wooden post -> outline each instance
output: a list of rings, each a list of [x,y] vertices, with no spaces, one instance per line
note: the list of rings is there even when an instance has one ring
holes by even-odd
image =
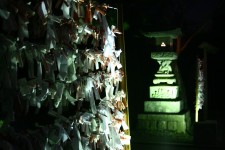
[[[127,85],[126,68],[126,59],[125,46],[124,37],[123,20],[123,7],[121,2],[119,5],[118,3],[117,16],[117,25],[120,32],[121,30],[122,34],[118,36],[118,44],[122,51],[120,60],[123,67],[124,72],[124,76],[123,80],[121,84],[121,87],[124,91],[126,95],[126,98],[124,100],[126,107],[126,108],[125,112],[126,116],[125,120],[127,124],[129,127],[130,129],[129,121],[129,117],[128,100],[128,92]],[[125,145],[125,150],[131,150],[131,144],[126,146]],[[126,134],[130,135],[130,130],[129,128],[126,132]]]

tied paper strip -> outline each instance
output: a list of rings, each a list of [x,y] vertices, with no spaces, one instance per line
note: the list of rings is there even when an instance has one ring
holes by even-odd
[[[77,15],[78,11],[77,5],[75,1],[71,1],[71,3],[70,8],[71,6],[70,11],[70,15],[73,20],[78,21],[78,13]]]
[[[104,35],[106,39],[105,40],[103,49],[104,53],[104,56],[107,57],[113,56],[113,51],[115,48],[115,39],[114,41],[115,34],[111,31],[109,27],[105,16],[102,17],[103,21],[103,28],[105,32],[105,35]]]
[[[48,16],[48,11],[44,1],[42,1],[41,4],[40,8],[41,8],[42,13],[45,18]]]
[[[86,134],[84,135],[89,137],[91,133],[91,131],[89,127],[90,126],[90,122],[88,121],[87,121],[83,123],[81,127],[81,131]]]
[[[72,97],[67,89],[65,89],[64,94],[64,95],[66,98],[66,100],[67,98],[69,102],[73,105],[75,105],[75,102],[78,100]]]
[[[10,12],[6,10],[2,9],[0,9],[0,17],[1,17],[6,20],[9,18],[10,14]]]
[[[40,61],[37,61],[37,78],[39,82],[42,80],[42,65]]]
[[[30,94],[31,90],[32,91],[28,85],[26,78],[21,78],[23,79],[19,79],[18,81],[20,92],[22,96],[26,96],[26,95]]]
[[[60,16],[56,16],[49,14],[48,18],[52,23],[56,23],[60,24],[62,21],[62,17]]]
[[[88,69],[89,69],[93,71],[94,71],[94,58],[92,57],[88,57]]]
[[[0,61],[0,70],[1,68],[2,75],[0,75],[0,79],[2,78],[1,82],[2,81],[6,83],[7,84],[6,85],[2,84],[2,87],[8,87],[13,88],[17,87],[17,65],[20,61],[19,54],[18,50],[16,46],[16,42],[11,39],[4,37],[3,38],[0,34],[1,46],[0,58],[1,57],[2,57]],[[9,82],[7,83],[5,82]]]
[[[101,17],[99,12],[95,9],[93,16],[93,19],[98,20],[101,22],[102,22]]]
[[[114,112],[114,116],[116,119],[123,120],[124,118],[124,113],[123,113],[117,109],[116,108]]]
[[[120,138],[122,145],[130,145],[131,136],[130,135],[126,135],[124,132],[120,132],[120,134],[119,132]]]
[[[100,100],[101,99],[99,93],[95,87],[92,88],[92,89],[94,93],[94,96],[96,100]]]
[[[104,150],[110,147],[108,141],[109,140],[108,135],[104,134],[100,134],[99,141],[101,141],[99,144],[99,149]]]
[[[97,60],[98,58],[96,56],[96,52],[95,52],[92,50],[88,50],[90,49],[86,50],[85,54],[88,62],[87,65],[88,63],[88,69],[92,70],[93,71],[94,71],[94,67],[97,67],[95,68],[96,70],[99,69],[98,62],[102,61],[101,60]]]
[[[88,58],[85,58],[83,68],[83,72],[88,73]]]
[[[110,135],[109,133],[110,138],[109,145],[111,149],[118,149],[122,150],[123,148],[123,146],[121,142],[119,134],[118,134],[113,126],[110,126]]]
[[[80,52],[82,51],[77,50],[76,59],[76,67],[79,68],[83,68],[84,66],[84,61],[82,61],[83,53]]]
[[[89,137],[86,137],[82,136],[82,140],[81,138],[83,149],[86,150],[92,150],[90,146],[90,141]]]
[[[28,81],[24,78],[23,78],[19,80],[18,81],[19,87],[21,95],[26,99],[29,100],[29,104],[32,106],[38,106],[39,108],[39,105],[37,101],[37,84],[36,86],[37,82],[36,79],[35,79]]]
[[[91,102],[90,103],[92,113],[95,114],[97,113],[97,109],[96,108],[94,96],[93,92],[94,92],[93,90],[94,86],[93,81],[94,83],[93,78],[89,77],[86,79],[86,84],[85,89],[86,95],[85,93],[87,101]]]
[[[86,84],[85,89],[86,93],[90,93],[88,92],[92,91],[92,89],[94,86],[93,81],[94,83],[93,78],[89,77],[87,77],[86,80]]]
[[[68,72],[67,79],[67,83],[70,83],[76,80],[77,79],[76,72],[76,68],[75,63],[76,55],[71,52],[71,53],[68,54],[67,64],[68,66]]]
[[[70,4],[66,1],[68,0],[66,0],[62,3],[61,7],[62,13],[63,11],[63,16],[67,19],[71,18],[70,17]]]
[[[122,51],[120,48],[119,50],[115,50],[113,51],[115,55],[116,58],[120,56]]]
[[[100,124],[99,131],[107,135],[108,134],[110,134],[109,127],[108,125],[111,124],[112,120],[111,119],[111,115],[110,110],[108,106],[99,106],[98,111],[99,117],[102,121],[98,124]]]
[[[83,83],[83,81],[77,81],[76,95],[76,99],[79,100],[83,100],[85,97],[85,92],[86,94],[85,90],[85,87]]]
[[[59,136],[60,139],[63,143],[70,139],[70,138],[66,130],[65,129],[60,123],[56,122],[55,125],[58,126],[60,131]]]
[[[91,106],[91,110],[93,114],[97,114],[97,109],[96,110],[95,99],[94,98],[93,90],[90,91],[89,93],[90,106]],[[92,88],[93,89],[93,88]]]
[[[104,85],[105,83],[105,88],[106,100],[110,100],[114,95],[113,96],[114,88],[114,87],[112,83],[112,80],[109,75],[106,74],[105,76]]]
[[[67,57],[63,55],[60,55],[57,59],[57,61],[59,73],[58,75],[61,81],[65,81],[66,79],[68,67],[67,61]]]
[[[57,39],[56,36],[55,27],[53,23],[54,22],[48,21],[47,23],[47,27],[46,40],[46,44],[48,49],[51,49],[56,48]]]
[[[113,56],[111,57],[110,58],[110,59],[115,65],[118,69],[122,68],[122,66],[118,59],[114,56]]]
[[[108,65],[107,72],[110,73],[111,72],[112,77],[115,73],[116,66],[115,65],[111,60]]]
[[[96,99],[100,100],[98,99],[100,99],[100,94],[99,96],[100,93],[96,90],[100,89],[98,90],[102,91],[103,82],[102,84],[101,79],[101,74],[99,71],[97,74],[96,73],[94,78],[95,80],[95,88],[96,86],[95,93]]]
[[[43,25],[45,25],[47,23],[48,11],[44,1],[42,1],[39,6],[37,12],[38,10],[38,14],[40,18],[42,21]]]
[[[18,16],[19,28],[19,30],[18,35],[21,41],[23,41],[24,38],[29,38],[28,26],[29,22],[29,21],[24,18],[23,18],[20,16]]]
[[[41,102],[45,100],[46,100],[46,99],[49,94],[50,93],[48,88],[49,86],[47,82],[42,81],[41,86],[41,88],[39,90],[41,91],[37,92],[41,94],[37,94],[36,100],[37,102],[37,107],[40,108],[41,106]]]
[[[85,12],[84,5],[82,5],[83,0],[82,2],[82,0],[78,0],[78,1],[77,5],[78,3],[77,8],[78,12],[77,10],[78,16],[80,18],[84,18],[85,16]]]
[[[92,113],[84,112],[86,113],[82,114],[79,121],[81,125],[81,130],[84,134],[85,132],[85,136],[90,136],[91,134],[91,127],[90,129],[91,125],[91,119],[94,117]]]
[[[18,49],[16,56],[16,58],[18,62],[18,66],[22,68],[24,65],[22,58],[22,53],[26,48],[26,46],[22,46],[22,47]]]
[[[50,127],[50,130],[48,136],[48,140],[49,138],[48,142],[52,145],[56,145],[60,144],[61,140],[63,143],[69,139],[70,139],[69,135],[68,134],[65,130],[59,123],[56,123]]]
[[[62,99],[63,92],[65,88],[65,87],[64,83],[57,82],[56,85],[56,89],[57,91],[54,97],[55,103],[54,104],[57,109]]]
[[[97,122],[95,118],[92,118],[91,121],[91,131],[92,133],[97,131],[98,130],[98,126]]]
[[[55,76],[55,72],[57,69],[57,64],[55,60],[55,56],[53,55],[47,54],[43,57],[42,62],[44,65],[45,63],[44,68],[45,66],[45,80],[47,80],[51,82],[55,83],[56,79]]]
[[[95,63],[95,67],[97,71],[99,68],[99,63],[102,64],[103,64],[103,61],[101,59],[101,54],[96,54]]]

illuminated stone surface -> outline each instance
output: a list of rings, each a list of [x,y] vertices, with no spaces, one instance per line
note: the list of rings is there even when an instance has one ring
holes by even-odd
[[[150,86],[150,90],[149,88],[150,92],[148,93],[150,93],[149,97],[151,98],[164,99],[176,99],[178,96],[178,88],[179,90],[178,86],[174,86],[162,85],[158,85],[156,86]]]
[[[182,33],[181,28],[177,28],[172,30],[167,31],[157,32],[148,32],[144,33],[144,37],[145,36],[149,38],[156,38],[156,40],[160,38],[165,38],[176,39],[177,37],[182,35]]]
[[[176,82],[176,79],[174,78],[170,78],[168,77],[173,77],[172,70],[172,65],[171,67],[172,60],[176,60],[177,58],[177,56],[175,52],[152,52],[151,54],[151,58],[156,60],[158,62],[159,66],[159,68],[156,75],[155,74],[156,78],[156,79],[153,80],[154,85],[155,84],[158,84],[162,82],[167,82],[168,84],[172,84]]]
[[[147,133],[152,133],[152,134],[161,132],[166,133],[170,132],[175,133],[186,133],[186,124],[188,121],[189,116],[189,112],[185,112],[187,113],[168,114],[139,114],[138,117],[139,122],[138,125],[138,130],[141,130]]]
[[[179,113],[183,108],[183,102],[181,101],[145,101],[144,104],[144,112],[149,112],[164,113]]]
[[[162,83],[172,84],[176,83],[176,79],[172,79],[162,78],[157,78],[153,80],[153,84],[157,84]]]
[[[151,56],[152,59],[161,60],[173,60],[177,59],[177,54],[174,52],[153,52],[152,51]]]
[[[155,74],[156,77],[161,78],[167,78],[174,77],[174,74]]]

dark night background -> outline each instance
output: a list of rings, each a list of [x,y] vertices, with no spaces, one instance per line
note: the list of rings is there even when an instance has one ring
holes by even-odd
[[[216,120],[222,126],[224,126],[224,113],[225,107],[224,102],[225,98],[224,91],[225,79],[224,74],[225,66],[224,62],[225,58],[223,46],[225,42],[224,36],[225,22],[225,1],[221,0],[141,0],[137,1],[124,1],[123,9],[124,31],[125,41],[127,80],[130,117],[130,123],[131,131],[136,128],[137,120],[137,114],[143,112],[144,101],[148,99],[149,86],[152,82],[151,78],[155,71],[150,55],[152,44],[151,40],[145,37],[140,33],[144,32],[170,30],[177,28],[181,28],[183,34],[182,37],[182,51],[178,57],[178,65],[182,77],[187,98],[187,104],[192,113],[192,117],[194,114],[194,108],[196,84],[195,74],[196,68],[196,57],[201,56],[204,49],[207,53],[207,101],[208,105],[204,110],[200,110],[200,121],[209,120]],[[207,114],[203,116],[203,111]]]

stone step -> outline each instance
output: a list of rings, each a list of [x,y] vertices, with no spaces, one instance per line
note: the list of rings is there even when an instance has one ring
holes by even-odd
[[[184,106],[184,102],[181,100],[175,100],[171,101],[170,99],[170,101],[166,100],[167,101],[162,100],[158,100],[156,101],[145,101],[144,104],[144,112],[149,112],[166,113],[179,113],[182,109],[183,111]]]

